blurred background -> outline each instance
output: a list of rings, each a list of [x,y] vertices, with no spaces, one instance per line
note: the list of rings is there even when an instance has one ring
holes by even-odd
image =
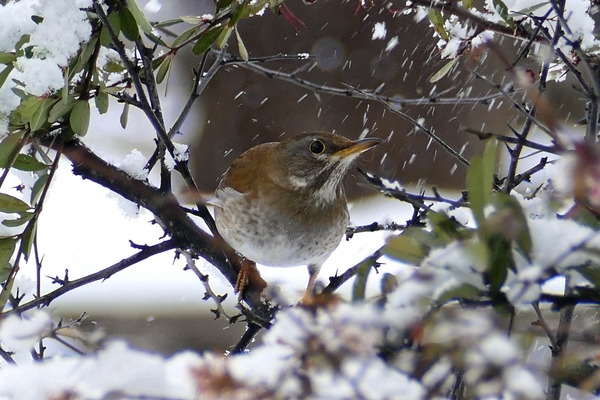
[[[387,140],[360,160],[359,165],[364,169],[400,182],[411,188],[437,186],[444,190],[455,190],[464,184],[466,169],[410,123],[386,110],[380,103],[320,93],[232,65],[219,70],[202,95],[175,141],[191,145],[191,166],[201,192],[211,193],[229,164],[244,151],[257,144],[280,139],[304,131],[332,131],[354,139],[366,134]],[[496,93],[488,83],[474,79],[469,69],[476,69],[499,83],[507,82],[505,67],[492,55],[484,56],[480,62],[459,60],[458,68],[436,84],[429,80],[444,64],[427,21],[416,22],[414,16],[391,12],[378,2],[361,7],[358,1],[318,1],[309,7],[300,0],[290,0],[285,4],[306,26],[292,24],[286,17],[266,11],[264,15],[240,22],[239,30],[251,58],[282,54],[309,53],[315,59],[268,62],[262,66],[291,73],[303,68],[299,76],[316,84],[342,88],[353,87],[408,99],[454,97],[462,92],[473,97]],[[236,344],[244,329],[244,324],[229,325],[224,319],[214,321],[210,303],[202,300],[204,289],[190,271],[183,271],[184,263],[169,253],[131,268],[103,282],[71,292],[52,304],[57,313],[77,316],[86,311],[83,329],[90,331],[101,328],[109,338],[125,337],[134,345],[168,354],[187,348],[224,350]],[[50,248],[45,259],[46,276],[61,276],[67,268],[72,277],[94,272],[132,254],[129,242],[155,244],[163,234],[158,227],[149,224],[153,216],[141,210],[137,216],[124,218],[122,201],[93,184],[72,176],[68,163],[63,163],[56,184],[55,193],[70,193],[68,213],[60,211],[65,201],[51,195],[40,230],[40,240]],[[401,109],[433,131],[467,159],[480,151],[483,142],[461,129],[467,128],[498,133],[507,131],[507,124],[519,125],[510,105],[499,99],[488,104],[467,105],[409,106]],[[132,109],[126,131],[118,125],[122,105],[113,102],[107,115],[94,115],[85,143],[117,165],[135,148],[147,157],[153,152],[153,129],[141,114]],[[412,207],[381,198],[357,172],[348,174],[346,186],[352,206],[353,223],[404,222],[411,217]],[[167,123],[174,122],[189,95],[193,73],[200,60],[184,49],[177,56],[163,103]],[[359,261],[383,243],[384,235],[375,234],[344,243],[321,275],[322,279]],[[146,10],[151,21],[160,21],[185,15],[200,15],[214,12],[212,1],[162,0],[160,9],[154,0]],[[275,269],[264,269],[263,277],[300,292],[307,279],[305,268]],[[580,119],[581,106],[550,86],[551,97],[561,118]],[[229,293],[228,308],[235,315],[231,288],[207,265],[202,265],[217,289]],[[92,226],[102,243],[86,235],[75,235],[67,241],[53,233],[58,225],[77,234]],[[373,40],[374,23],[385,23],[385,38]],[[229,40],[229,51],[238,54],[234,37]],[[498,41],[516,55],[514,44]],[[386,51],[391,39],[397,38],[398,46]],[[185,28],[184,24],[171,28],[178,33]]]

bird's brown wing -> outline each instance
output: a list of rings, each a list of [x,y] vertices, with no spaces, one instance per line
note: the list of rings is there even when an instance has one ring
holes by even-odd
[[[267,172],[265,168],[265,151],[277,143],[265,143],[251,148],[235,159],[229,168],[224,174],[217,190],[222,190],[225,188],[230,188],[240,193],[246,193],[252,190],[260,179],[264,179]]]

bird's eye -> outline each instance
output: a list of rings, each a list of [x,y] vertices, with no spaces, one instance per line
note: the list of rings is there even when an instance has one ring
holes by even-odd
[[[320,140],[315,140],[310,144],[309,148],[310,152],[316,155],[323,153],[325,150],[325,144]]]

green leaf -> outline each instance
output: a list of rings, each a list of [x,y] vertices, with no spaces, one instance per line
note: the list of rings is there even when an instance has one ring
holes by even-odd
[[[22,250],[23,248],[23,254],[25,261],[28,261],[31,251],[34,239],[36,235],[37,231],[37,220],[33,220],[32,222],[25,231],[22,238],[23,242]]]
[[[596,290],[600,289],[600,268],[595,265],[584,265],[573,269],[578,272],[586,279],[592,283],[596,288]]]
[[[426,243],[431,243],[434,239],[430,233],[420,228],[408,228],[400,235],[388,239],[386,244],[382,250],[382,253],[394,259],[416,265],[420,263],[427,254],[430,248]]]
[[[42,174],[35,183],[32,189],[31,196],[31,204],[36,204],[43,190],[43,189],[47,183],[49,178],[48,174]]]
[[[121,31],[121,18],[119,13],[113,11],[107,16],[110,26],[117,36],[118,37]],[[102,27],[100,35],[100,42],[102,46],[107,47],[111,45],[112,41],[106,27]],[[82,51],[82,61],[87,62],[87,61],[93,52],[95,46],[89,46],[84,53]]]
[[[247,62],[249,58],[247,50],[243,42],[238,29],[235,29],[236,36],[238,45],[238,49],[240,56],[243,60]]]
[[[109,103],[109,98],[108,93],[107,93],[103,91],[99,91],[95,97],[95,104],[100,114],[104,114],[108,111]]]
[[[192,26],[181,33],[173,42],[171,46],[171,48],[177,48],[181,46],[182,44],[186,42],[197,33],[198,33],[200,27],[198,26]]]
[[[216,27],[210,29],[202,34],[198,40],[194,45],[191,52],[195,55],[200,55],[207,51],[216,40],[224,29],[224,26]]]
[[[429,80],[430,83],[434,83],[440,80],[449,73],[456,64],[458,62],[458,58],[453,58],[448,62],[437,72],[432,76]]]
[[[8,278],[12,269],[12,267],[10,263],[8,262],[4,263],[6,264],[0,265],[0,283],[4,284],[4,283]]]
[[[233,28],[228,28],[223,30],[219,36],[216,41],[218,48],[223,48],[226,44],[232,32]]]
[[[473,232],[460,224],[453,218],[442,212],[430,212],[427,215],[428,222],[431,227],[431,231],[435,236],[437,240],[437,245],[444,245],[454,240],[461,240],[466,239],[472,236]]]
[[[515,26],[514,20],[510,17],[508,12],[508,8],[504,2],[500,0],[493,0],[493,4],[495,8],[495,10],[508,25],[512,28],[516,27]]]
[[[444,27],[444,20],[441,11],[431,8],[428,11],[428,15],[429,19],[435,30],[444,40],[448,40],[449,36]]]
[[[6,220],[2,221],[2,224],[8,227],[17,227],[22,225],[28,222],[33,218],[35,214],[30,212],[25,212],[27,213],[22,213],[20,217],[16,219]],[[1,238],[0,241],[2,240]]]
[[[64,100],[65,98],[61,99],[61,101],[57,102],[49,111],[48,118],[48,122],[53,123],[57,121],[61,118],[68,114],[73,108],[75,104],[75,95],[71,95],[66,98],[66,103]]]
[[[483,156],[478,155],[474,156],[471,161],[467,173],[467,182],[468,197],[471,208],[480,227],[484,224],[484,215],[483,210],[485,205],[490,201],[494,178],[496,154],[497,140],[488,141]]]
[[[236,7],[228,23],[228,26],[232,28],[236,26],[239,21],[244,15],[245,13],[247,14],[246,10],[249,0],[243,0],[243,2]]]
[[[153,33],[148,33],[144,32],[145,36],[153,43],[163,47],[168,48],[169,46],[160,36],[156,35]]]
[[[32,116],[30,122],[30,129],[33,131],[37,131],[47,122],[49,114],[50,109],[56,101],[56,99],[47,98],[42,101],[40,106]]]
[[[160,22],[155,24],[155,27],[158,28],[163,27],[167,27],[175,25],[183,22],[181,18],[174,18],[176,19],[171,19],[163,21]]]
[[[43,103],[44,99],[39,98],[35,96],[30,96],[22,101],[20,105],[18,106],[16,110],[21,116],[23,121],[28,123],[33,115]]]
[[[14,273],[12,276],[13,278],[8,281],[9,276],[12,269],[9,265],[8,267],[3,268],[2,273],[6,275],[5,282],[2,289],[0,297],[0,310],[3,310],[10,297],[15,280],[14,277],[15,277]],[[5,270],[8,269],[8,271]]]
[[[16,55],[17,57],[21,55],[22,55],[22,46],[30,41],[30,35],[28,34],[24,34],[26,35],[22,35],[15,45]]]
[[[70,125],[74,133],[83,136],[87,133],[88,128],[90,119],[90,106],[88,100],[77,100],[74,105],[69,118]]]
[[[165,58],[165,59],[160,65],[160,66],[157,72],[156,80],[158,84],[162,83],[170,69],[172,58],[173,57],[169,56]]]
[[[119,73],[125,70],[124,66],[122,64],[116,63],[111,61],[106,64],[104,68],[105,71],[111,73]]]
[[[30,210],[32,208],[28,204],[21,200],[8,194],[0,193],[0,211],[4,212],[9,213],[17,212],[18,213]]]
[[[479,299],[481,295],[481,291],[476,287],[468,283],[464,283],[456,287],[451,288],[439,296],[435,303],[442,305],[453,300],[475,300]]]
[[[11,64],[8,64],[0,73],[0,87],[2,87],[9,75],[12,71],[14,68],[15,67]]]
[[[370,271],[374,264],[372,257],[368,257],[368,258],[362,261],[358,266],[355,280],[354,281],[352,295],[352,300],[353,302],[365,300],[366,285],[368,276]]]
[[[5,137],[0,144],[0,168],[8,168],[10,162],[13,158],[16,152],[19,151],[18,146],[21,139],[22,135],[18,133],[14,134],[11,134]]]
[[[41,162],[35,158],[31,156],[24,154],[19,154],[16,159],[13,167],[19,170],[26,171],[37,171],[45,169],[49,167],[49,166]]]
[[[126,7],[123,7],[118,11],[121,25],[121,30],[126,38],[132,41],[137,40],[140,36],[138,24],[135,18],[130,9]]]
[[[153,70],[157,70],[167,57],[170,57],[170,54],[163,54],[152,60],[152,68]]]
[[[27,99],[31,96],[30,95],[21,89],[17,87],[13,87],[12,89],[11,87],[11,91],[20,98],[21,98],[22,101]]]
[[[532,241],[528,227],[526,216],[519,202],[513,197],[504,193],[494,191],[491,201],[495,206],[495,211],[486,222],[486,232],[492,231],[499,234],[509,241],[514,241],[518,249],[525,258],[529,260],[532,249]]]
[[[136,0],[127,0],[128,7],[136,21],[138,26],[140,27],[145,34],[149,35],[152,33],[153,27],[144,13],[140,8]]]
[[[498,293],[500,290],[506,278],[508,272],[508,268],[515,269],[511,244],[510,242],[500,235],[492,235],[488,238],[487,242],[489,254],[489,263],[486,277],[492,293]]]
[[[16,247],[17,239],[13,238],[0,238],[0,268],[2,268],[2,273],[0,277],[0,282],[5,282],[8,276],[8,273],[10,270],[10,267],[7,273],[4,269],[9,263],[12,256]]]
[[[474,5],[474,1],[472,0],[462,0],[462,2],[463,6],[467,9],[472,9]]]
[[[69,68],[68,66],[64,72],[63,81],[64,79],[64,84],[61,93],[62,98],[64,103],[68,103],[69,89]]]
[[[89,42],[82,43],[79,57],[77,57],[77,60],[73,67],[69,69],[69,79],[72,79],[74,75],[78,73],[85,68],[88,64],[90,59],[93,54],[98,41],[99,40],[98,35],[94,35]],[[110,46],[110,40],[111,39],[107,38],[108,42],[104,46]],[[102,32],[106,33],[106,28],[102,27]],[[116,15],[118,22],[118,15],[111,13]],[[110,14],[109,16],[109,22],[110,20]],[[118,29],[116,32],[119,33]]]
[[[13,53],[9,52],[0,52],[0,64],[4,64],[8,65],[12,64],[12,62],[16,60],[17,56]]]
[[[398,279],[393,274],[389,273],[385,272],[387,273],[384,273],[381,279],[380,284],[381,294],[384,296],[388,295],[398,287]]]
[[[123,110],[120,117],[120,123],[123,129],[125,129],[127,125],[128,121],[129,108],[129,104],[125,102]]]
[[[180,19],[182,21],[185,23],[189,24],[194,25],[200,24],[204,22],[204,19],[200,16],[181,16]]]
[[[216,4],[217,10],[221,10],[222,9],[230,6],[233,2],[233,0],[217,0]]]

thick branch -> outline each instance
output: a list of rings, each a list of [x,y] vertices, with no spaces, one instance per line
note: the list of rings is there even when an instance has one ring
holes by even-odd
[[[239,268],[239,260],[230,252],[226,253],[227,249],[221,239],[216,238],[203,231],[190,219],[173,194],[169,192],[163,192],[144,181],[133,178],[123,171],[101,159],[78,139],[74,138],[64,145],[63,153],[73,164],[74,173],[99,184],[152,212],[167,234],[173,238],[176,247],[183,249],[188,249],[217,267],[230,283],[234,286],[237,279]],[[244,299],[252,308],[258,321],[268,322],[271,316],[269,307],[260,300],[260,289],[250,284],[244,291]],[[49,137],[43,144],[47,146],[53,146]]]

